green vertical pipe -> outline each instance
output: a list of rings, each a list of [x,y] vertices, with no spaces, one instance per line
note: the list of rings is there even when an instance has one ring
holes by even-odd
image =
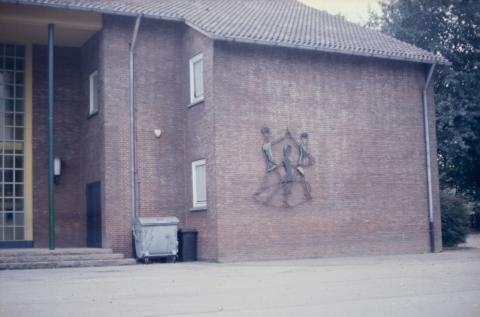
[[[49,23],[48,28],[48,212],[49,234],[49,249],[51,250],[55,249],[55,203],[54,180],[54,114],[53,116],[54,110],[54,25]]]

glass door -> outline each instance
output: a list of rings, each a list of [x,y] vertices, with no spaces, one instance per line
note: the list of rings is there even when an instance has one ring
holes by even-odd
[[[21,45],[0,44],[0,241],[25,240],[24,184],[24,124],[25,120],[24,109],[24,81],[25,47]]]

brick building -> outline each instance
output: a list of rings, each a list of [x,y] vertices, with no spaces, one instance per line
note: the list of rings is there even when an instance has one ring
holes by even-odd
[[[2,155],[0,247],[47,247],[49,242],[49,160],[49,144],[53,145],[53,154],[61,161],[61,174],[55,178],[55,235],[57,247],[107,247],[131,256],[132,209],[139,216],[177,216],[181,226],[199,230],[199,258],[220,261],[440,251],[441,245],[433,97],[429,76],[434,65],[448,63],[441,57],[291,0],[213,1],[37,0],[0,1],[0,112]],[[301,133],[308,132],[308,164],[300,164]],[[49,139],[49,91],[54,95],[53,138]],[[54,90],[49,85],[49,56],[54,60]],[[430,169],[427,165],[427,143],[430,150]],[[137,164],[132,174],[132,156]],[[269,143],[268,137],[281,140]]]

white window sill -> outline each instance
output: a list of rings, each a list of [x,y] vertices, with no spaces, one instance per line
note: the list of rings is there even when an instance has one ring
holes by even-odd
[[[186,106],[189,108],[193,107],[200,104],[204,103],[205,99],[203,98],[192,102],[188,105]]]
[[[207,208],[207,206],[198,206],[196,207],[190,208],[189,211],[192,212],[200,212],[209,210]]]

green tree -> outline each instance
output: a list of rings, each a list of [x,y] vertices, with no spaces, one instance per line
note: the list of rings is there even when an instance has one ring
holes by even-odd
[[[442,241],[444,246],[457,246],[458,244],[466,242],[466,238],[469,228],[469,215],[466,207],[466,203],[462,197],[458,195],[453,195],[448,193],[442,192],[440,196],[440,199],[442,207],[441,221],[442,225]]]
[[[372,14],[367,26],[378,29],[396,38],[432,52],[441,54],[451,62],[452,66],[439,66],[436,71],[434,88],[436,105],[438,148],[438,158],[441,188],[453,188],[480,202],[480,0],[387,0],[380,3],[382,10],[380,14]]]

